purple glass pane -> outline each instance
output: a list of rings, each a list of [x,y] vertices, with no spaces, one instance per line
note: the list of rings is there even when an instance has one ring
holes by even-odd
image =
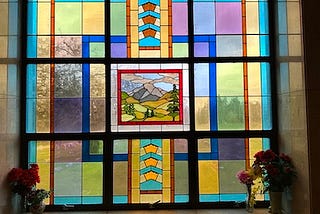
[[[173,34],[176,35],[187,35],[188,33],[187,14],[187,3],[173,3],[172,6],[173,15],[172,16],[173,30]]]
[[[55,162],[81,162],[82,160],[82,142],[80,141],[55,141]]]
[[[242,25],[241,6],[241,2],[234,2],[232,3],[217,3],[216,6],[216,34],[241,34],[242,32]]]
[[[219,139],[218,141],[219,155],[219,159],[222,160],[244,160],[245,158],[245,150],[244,139],[230,138],[226,138],[228,139]]]
[[[194,48],[194,53],[195,57],[208,57],[209,55],[209,44],[207,43],[203,42],[201,43],[195,43]]]
[[[62,99],[55,99],[54,106],[54,131],[57,132],[81,132],[82,128],[82,99],[78,98],[66,99],[68,98]]]
[[[123,58],[127,57],[127,47],[126,43],[112,43],[111,46],[111,57],[117,58],[115,57]]]

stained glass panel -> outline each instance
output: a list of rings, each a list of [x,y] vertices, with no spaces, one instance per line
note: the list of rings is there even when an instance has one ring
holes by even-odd
[[[235,175],[239,171],[246,168],[246,166],[251,165],[254,159],[253,157],[255,153],[261,150],[266,150],[270,148],[270,140],[267,138],[205,138],[201,139],[198,139],[198,155],[199,163],[198,161],[199,173],[199,184],[200,202],[238,201],[246,201],[246,189],[237,179]],[[257,199],[261,200],[265,199],[263,194],[258,194]]]
[[[195,87],[195,124],[196,130],[271,130],[271,99],[270,78],[269,63],[210,63],[212,64],[203,63],[195,64],[195,77],[194,81]]]
[[[105,131],[105,125],[105,66],[100,64],[39,64],[35,65],[31,64],[27,66],[27,79],[28,83],[27,88],[27,132],[31,133],[66,132],[90,132]]]
[[[196,0],[193,5],[194,37],[194,57],[222,57],[245,56],[270,56],[268,37],[268,18],[266,15],[268,12],[268,5],[266,1],[261,1],[219,0]]]
[[[145,58],[149,57],[154,58],[169,58],[188,57],[188,13],[187,0],[136,0],[113,0],[110,5],[111,11],[110,17],[111,33],[111,57],[116,58]]]
[[[189,114],[187,110],[188,100],[188,87],[186,87],[188,79],[188,66],[185,64],[116,64],[112,66],[111,76],[113,80],[111,89],[112,97],[112,101],[114,108],[111,115],[112,121],[112,131],[147,131],[156,130],[160,131],[179,130],[187,130],[189,126],[188,122]]]
[[[103,204],[107,209],[116,205],[148,203],[185,203],[243,201],[245,197],[245,190],[235,179],[235,172],[251,164],[254,153],[259,150],[270,148],[270,130],[272,130],[271,73],[270,66],[268,0],[148,0],[27,0],[26,36],[26,87],[25,117],[27,137],[24,142],[28,144],[28,163],[39,163],[41,182],[38,187],[54,190],[54,195],[45,202],[53,205],[74,204]],[[209,138],[221,131],[238,131],[242,134],[253,131],[264,138]],[[196,156],[200,176],[189,179],[189,158]],[[6,48],[15,43],[1,40],[1,31],[8,35],[9,24],[0,21],[0,43]],[[189,197],[189,185],[199,184],[199,198]],[[2,15],[17,14],[16,10],[0,8]],[[104,188],[110,184],[104,173],[113,175],[112,183],[113,189]],[[285,38],[280,36],[280,46],[288,40],[293,41],[295,37]],[[103,167],[111,157],[113,168]],[[62,135],[70,140],[55,140]],[[142,136],[137,139],[131,135],[137,133]],[[286,17],[280,16],[280,26]],[[18,53],[7,52],[8,56]],[[101,139],[109,139],[106,144]]]
[[[102,157],[103,153],[101,149],[104,143],[100,140],[90,141],[78,141],[75,140],[71,141],[32,141],[28,142],[29,158],[29,164],[36,163],[39,165],[39,173],[41,180],[37,187],[49,190],[49,189],[53,190],[53,194],[47,203],[62,205],[69,204],[102,204],[103,171]],[[92,148],[94,148],[100,152],[92,154]]]
[[[122,139],[113,141],[113,203],[117,204],[126,203],[152,203],[156,202],[165,203],[181,203],[189,201],[188,180],[188,144],[186,139]]]
[[[99,0],[93,1],[71,0],[56,0],[54,1],[29,1],[28,6],[28,17],[27,38],[28,42],[27,49],[27,57],[32,58],[91,58],[96,57],[100,58],[105,56],[105,36],[105,28],[104,30],[105,22],[104,1]]]

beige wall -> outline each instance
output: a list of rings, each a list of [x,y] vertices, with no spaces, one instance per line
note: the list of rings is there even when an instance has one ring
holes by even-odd
[[[288,153],[293,159],[298,171],[298,177],[292,188],[292,192],[286,192],[284,199],[284,205],[286,213],[299,214],[316,214],[320,213],[319,199],[320,189],[319,180],[320,176],[318,164],[320,163],[320,143],[320,71],[319,67],[320,57],[320,27],[319,23],[320,15],[317,5],[313,1],[285,0],[277,0],[276,5],[277,11],[276,15],[278,23],[277,35],[277,68],[278,90],[277,90],[279,117],[279,139],[280,151]],[[287,28],[283,29],[283,25],[278,22],[284,22],[280,17],[286,12]],[[286,50],[282,44],[284,38],[288,45]]]
[[[17,167],[19,164],[19,104],[19,84],[17,63],[18,63],[16,48],[9,51],[8,47],[17,47],[17,23],[13,18],[9,24],[8,16],[17,17],[17,1],[0,1],[0,12],[1,16],[0,21],[0,170],[0,213],[7,214],[20,212],[15,208],[11,209],[11,207],[19,207],[17,206],[12,206],[17,203],[16,198],[12,197],[8,189],[8,185],[6,181],[6,176],[9,170],[13,167]]]

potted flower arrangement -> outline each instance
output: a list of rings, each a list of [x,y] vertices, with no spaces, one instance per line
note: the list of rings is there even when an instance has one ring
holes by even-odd
[[[257,152],[254,156],[255,160],[254,159],[253,167],[259,168],[258,172],[259,171],[261,175],[264,188],[264,192],[268,191],[269,192],[271,207],[271,213],[282,213],[281,208],[281,203],[282,193],[286,187],[287,188],[291,186],[296,176],[295,168],[290,157],[282,153],[278,155],[271,150],[261,151]]]
[[[265,189],[265,191],[277,192],[281,192],[287,187],[291,186],[295,177],[296,177],[296,172],[293,164],[290,157],[284,154],[283,153],[279,155],[275,154],[271,149],[266,151],[261,151],[257,152],[254,156],[255,160],[253,166],[260,168],[261,176],[262,176]]]
[[[16,193],[22,197],[23,203],[23,208],[26,209],[26,205],[30,205],[30,211],[33,213],[42,213],[45,207],[43,203],[43,199],[50,197],[50,192],[43,189],[37,189],[36,184],[40,182],[39,171],[39,166],[36,164],[31,164],[29,169],[15,168],[11,169],[8,175],[8,179],[12,192]]]

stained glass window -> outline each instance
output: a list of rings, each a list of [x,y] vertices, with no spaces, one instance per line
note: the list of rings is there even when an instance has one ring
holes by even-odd
[[[46,203],[57,209],[62,205],[68,204],[62,209],[95,209],[98,204],[101,209],[124,208],[153,208],[152,203],[168,204],[173,207],[183,206],[196,208],[205,203],[215,203],[218,207],[221,201],[232,207],[237,202],[245,201],[245,188],[235,180],[235,172],[250,166],[254,153],[262,149],[269,149],[274,143],[272,80],[273,64],[270,49],[268,0],[106,0],[27,0],[25,4],[26,25],[23,32],[26,48],[22,48],[25,84],[24,105],[23,143],[27,149],[24,162],[40,164],[41,187],[54,191]],[[268,200],[262,194],[258,200]]]

